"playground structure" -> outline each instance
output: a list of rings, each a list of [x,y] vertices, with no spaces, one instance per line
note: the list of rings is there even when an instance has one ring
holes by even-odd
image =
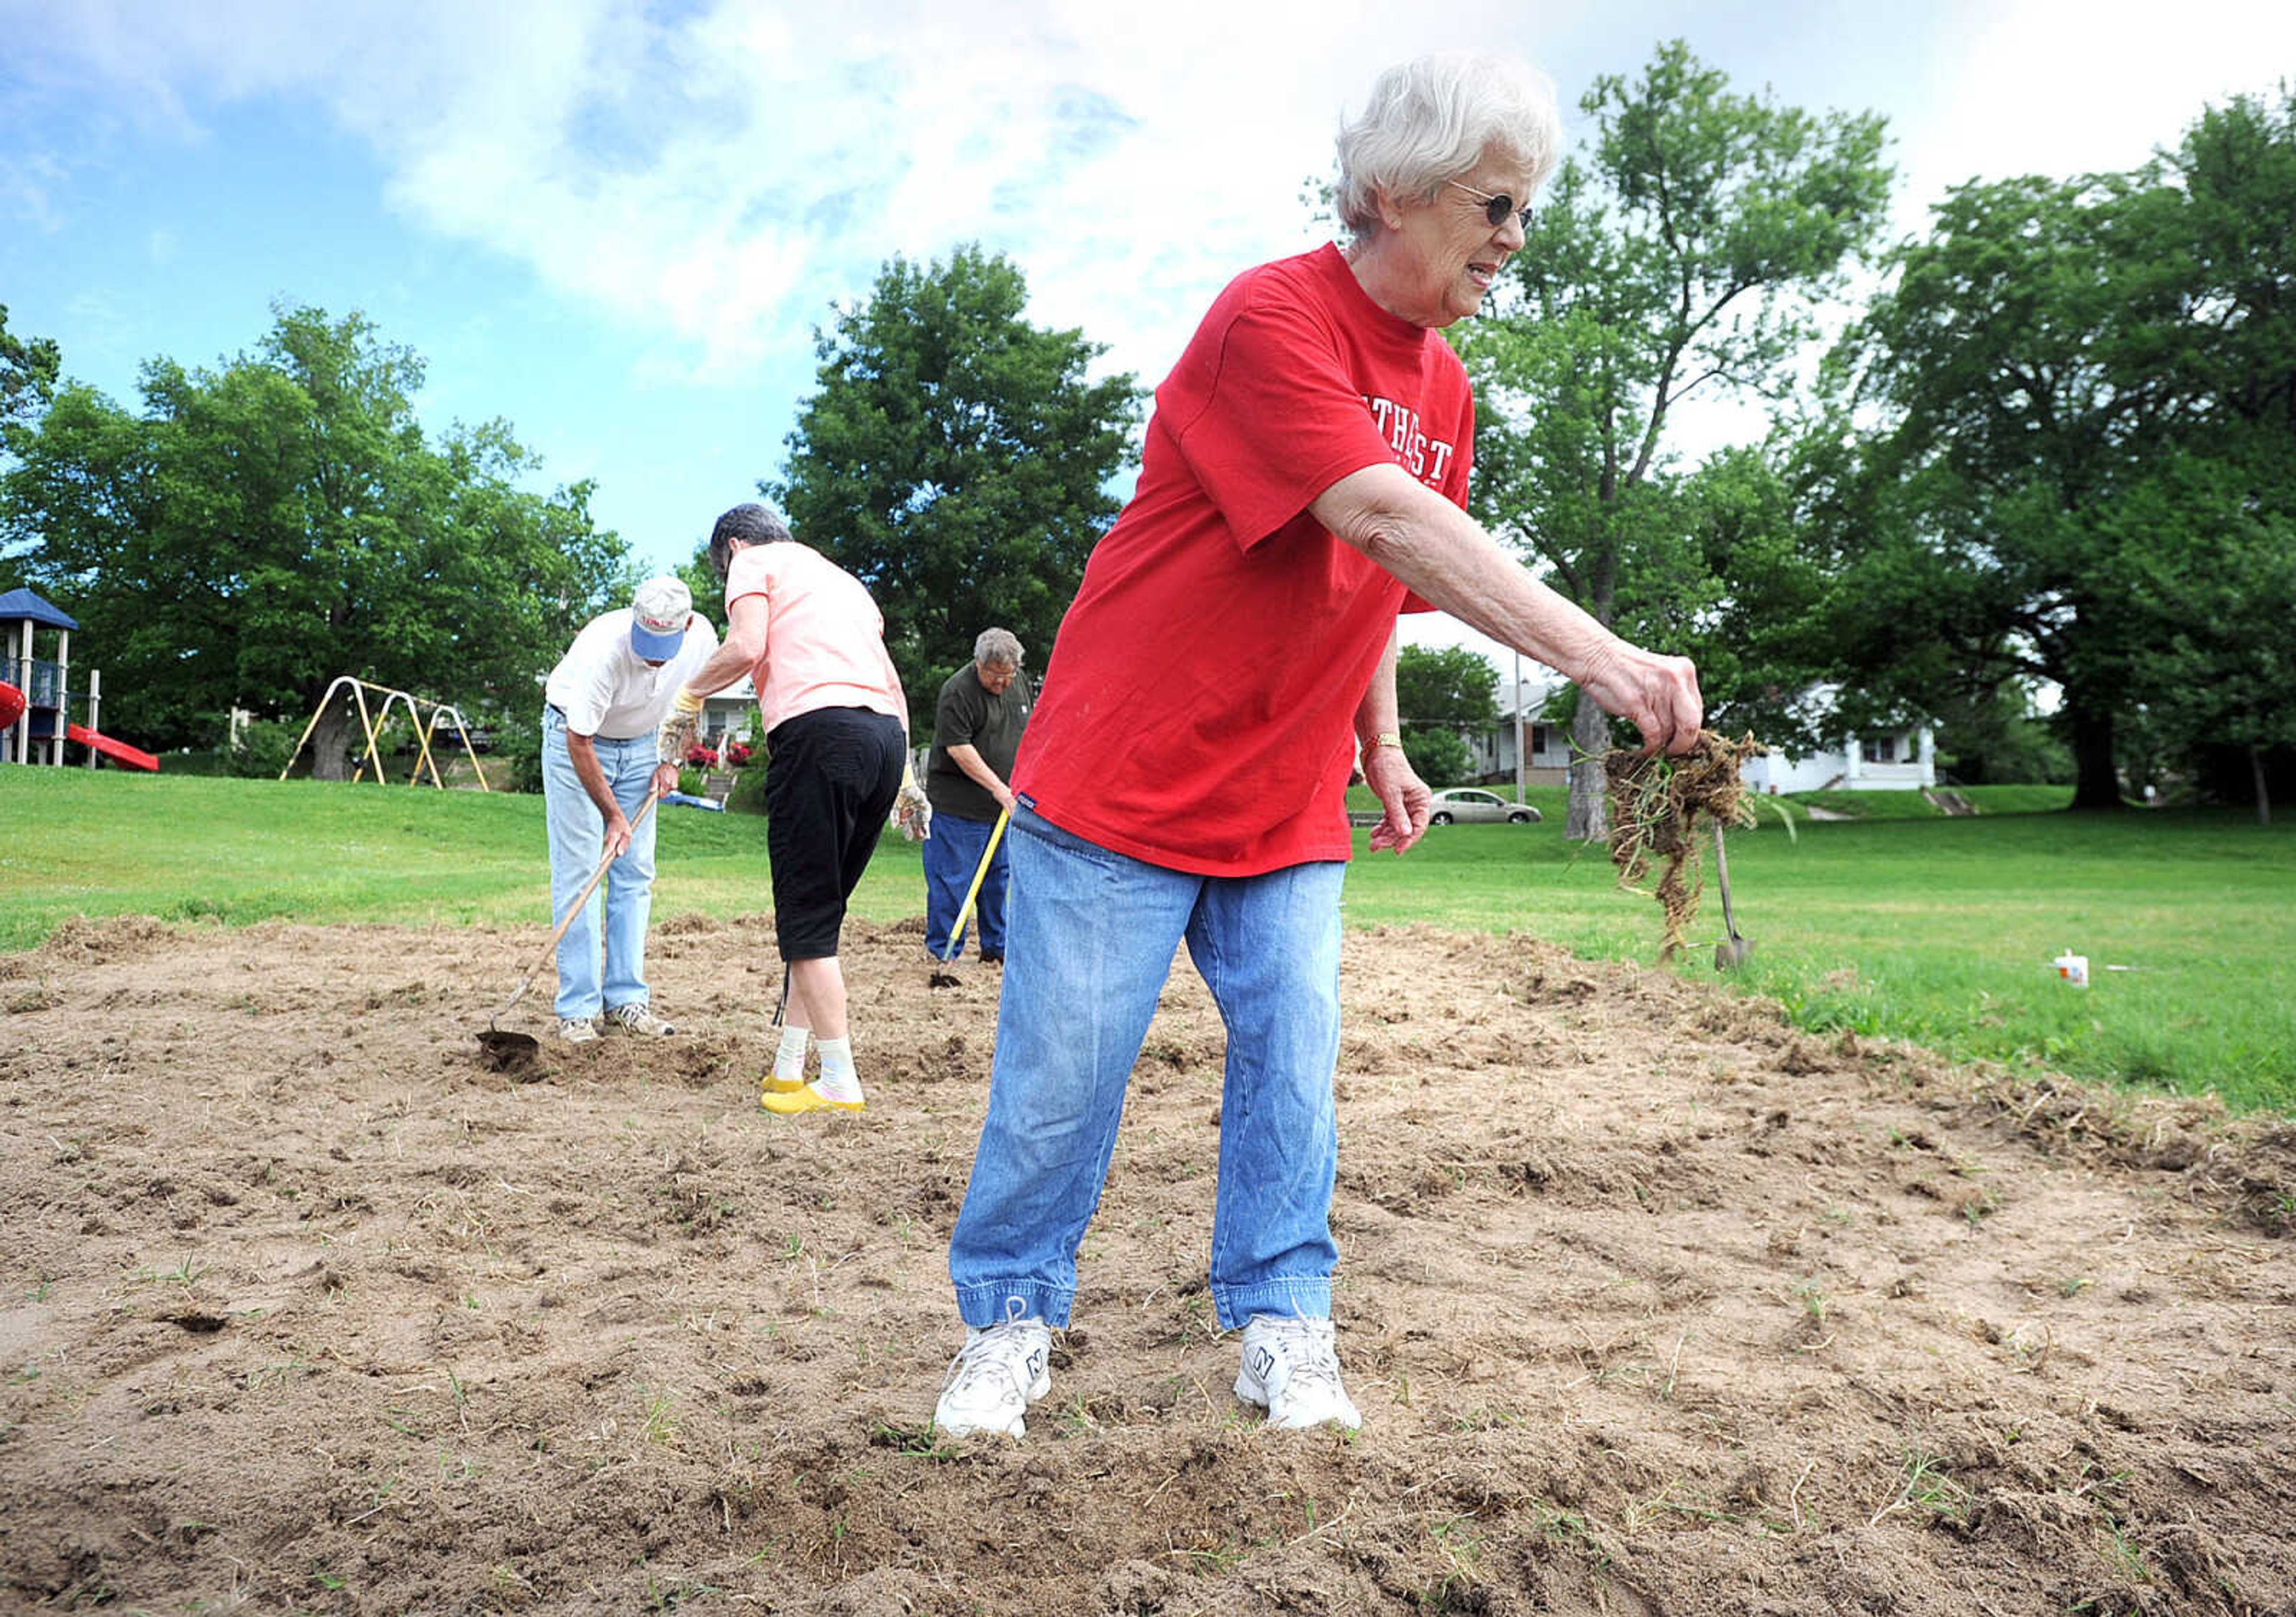
[[[483,792],[491,790],[460,711],[450,704],[417,698],[406,692],[373,683],[348,674],[336,677],[321,698],[278,779],[285,780],[338,692],[347,688],[366,742],[366,752],[351,777],[355,785],[372,765],[379,784],[386,782],[381,738],[388,733],[396,711],[402,706],[415,732],[417,757],[406,784],[420,785],[426,769],[432,785],[444,790],[444,783],[428,743],[441,717],[450,719]],[[381,697],[380,705],[371,711],[367,698],[369,691]],[[429,709],[427,720],[422,710],[426,700]]]
[[[0,688],[12,689],[21,697],[12,723],[0,728],[0,762],[64,765],[69,743],[86,748],[86,766],[95,768],[99,755],[127,767],[155,772],[160,767],[158,757],[100,732],[101,672],[91,669],[84,693],[70,689],[70,635],[78,622],[29,589],[17,589],[0,595],[0,625],[5,632],[5,664],[0,666]],[[42,628],[53,628],[58,637],[54,659],[41,659],[36,654],[36,636]],[[76,698],[84,700],[86,723],[74,723],[70,710]]]

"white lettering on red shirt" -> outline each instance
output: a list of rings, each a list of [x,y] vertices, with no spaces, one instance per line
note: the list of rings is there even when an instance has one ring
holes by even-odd
[[[1411,407],[1386,398],[1365,395],[1364,400],[1399,463],[1423,482],[1439,489],[1456,447],[1449,442],[1431,438],[1424,432],[1419,413]]]

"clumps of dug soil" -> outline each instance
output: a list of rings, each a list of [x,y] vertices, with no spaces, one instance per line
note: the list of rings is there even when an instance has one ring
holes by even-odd
[[[1702,816],[1711,827],[1751,826],[1754,819],[1740,775],[1742,762],[1767,752],[1751,734],[1734,741],[1711,731],[1702,731],[1692,749],[1682,755],[1644,754],[1631,748],[1613,748],[1604,757],[1611,821],[1610,851],[1621,889],[1654,895],[1664,913],[1660,960],[1670,960],[1683,944],[1702,889],[1697,835]],[[1659,872],[1655,886],[1645,885],[1654,865]]]

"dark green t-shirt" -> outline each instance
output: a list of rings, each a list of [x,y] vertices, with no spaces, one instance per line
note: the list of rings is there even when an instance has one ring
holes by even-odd
[[[944,682],[939,695],[933,739],[926,769],[925,790],[934,813],[992,822],[1001,812],[994,796],[969,776],[948,756],[949,747],[970,744],[994,772],[1008,782],[1034,698],[1027,674],[1018,672],[1002,697],[991,694],[980,682],[976,664],[969,662]]]

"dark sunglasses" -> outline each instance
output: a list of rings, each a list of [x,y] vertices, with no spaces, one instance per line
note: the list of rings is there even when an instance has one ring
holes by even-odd
[[[1484,202],[1484,215],[1493,228],[1502,225],[1511,213],[1515,216],[1522,231],[1527,234],[1530,213],[1529,207],[1516,208],[1513,199],[1506,193],[1488,193],[1457,181],[1446,181],[1445,184],[1463,191]]]

